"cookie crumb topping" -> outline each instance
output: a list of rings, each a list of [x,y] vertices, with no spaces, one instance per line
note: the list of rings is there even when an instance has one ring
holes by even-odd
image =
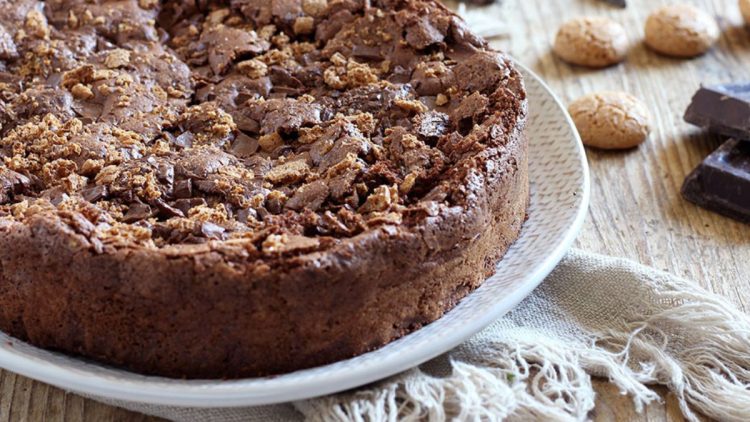
[[[277,0],[270,9],[253,0],[170,1],[140,0],[22,0],[0,5],[0,219],[24,222],[39,216],[52,219],[84,237],[98,254],[113,248],[159,248],[215,242],[238,242],[254,254],[272,256],[307,253],[381,226],[414,224],[413,215],[435,214],[461,201],[460,187],[443,184],[445,179],[466,169],[460,164],[482,151],[504,131],[488,118],[509,101],[524,101],[519,79],[504,56],[483,50],[483,45],[447,9],[435,8],[428,16],[408,12],[420,3],[395,0]],[[510,115],[498,120],[509,128],[517,119]]]

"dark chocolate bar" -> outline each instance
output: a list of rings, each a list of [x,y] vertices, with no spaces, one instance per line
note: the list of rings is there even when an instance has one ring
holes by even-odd
[[[627,3],[626,0],[603,0],[606,2],[613,5],[624,8],[627,7]]]
[[[750,142],[733,139],[730,139],[702,162],[686,179],[682,189],[682,194],[685,199],[705,208],[746,223],[750,223]]]
[[[750,83],[741,83],[701,87],[696,93],[684,116],[686,121],[715,133],[739,139],[750,140]]]

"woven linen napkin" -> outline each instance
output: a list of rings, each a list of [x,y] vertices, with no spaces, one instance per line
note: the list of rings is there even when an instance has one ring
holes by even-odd
[[[690,420],[697,420],[696,411],[721,421],[750,421],[750,318],[722,298],[672,275],[625,260],[573,250],[536,291],[511,312],[457,348],[419,367],[380,382],[352,391],[326,397],[281,405],[228,409],[192,409],[100,400],[132,410],[178,421],[384,421],[501,420],[585,420],[594,406],[595,396],[591,376],[607,377],[625,393],[631,396],[638,410],[660,397],[648,387],[654,384],[666,385],[677,397],[684,415]]]

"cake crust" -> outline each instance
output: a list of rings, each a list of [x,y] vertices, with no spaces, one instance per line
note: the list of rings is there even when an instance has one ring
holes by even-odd
[[[44,2],[25,1],[13,10],[22,18],[1,20],[0,35],[10,33],[13,47],[6,46],[0,78],[19,80],[0,85],[3,159],[0,180],[0,329],[38,346],[58,350],[143,373],[185,378],[232,378],[276,374],[333,362],[373,350],[441,317],[484,280],[517,237],[526,215],[529,192],[525,125],[527,106],[522,78],[508,58],[490,49],[447,9],[433,0],[322,1],[96,1],[57,0]],[[51,57],[38,63],[28,53],[44,47]]]

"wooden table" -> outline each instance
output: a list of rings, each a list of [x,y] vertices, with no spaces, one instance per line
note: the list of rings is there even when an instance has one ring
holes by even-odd
[[[592,200],[590,214],[576,245],[590,251],[630,258],[651,266],[694,280],[703,287],[727,297],[745,312],[750,301],[750,278],[742,276],[750,273],[750,227],[701,209],[683,200],[679,193],[684,178],[700,161],[720,144],[721,140],[683,122],[682,116],[693,94],[701,83],[715,83],[750,79],[750,31],[745,29],[736,0],[703,0],[687,1],[716,16],[724,33],[718,46],[706,56],[691,60],[680,60],[662,57],[646,49],[642,43],[644,21],[652,9],[676,0],[628,0],[629,6],[624,10],[609,6],[601,0],[518,0],[507,3],[511,37],[495,42],[538,73],[566,103],[584,94],[599,90],[624,90],[644,100],[653,113],[654,129],[648,142],[636,150],[625,152],[588,151],[592,177]],[[601,71],[571,67],[552,56],[549,49],[559,25],[566,20],[583,15],[608,16],[624,25],[633,44],[625,64]],[[596,383],[600,396],[594,416],[602,420],[641,420],[683,420],[673,397],[665,393],[666,405],[652,404],[643,415],[635,415],[630,401],[605,381],[601,380]]]
[[[627,10],[611,7],[599,0],[505,0],[509,3],[504,16],[497,19],[512,23],[509,37],[499,39],[493,44],[508,51],[543,77],[565,102],[592,91],[607,89],[629,91],[644,100],[653,112],[655,129],[648,143],[633,151],[621,153],[589,151],[593,189],[590,215],[577,242],[578,247],[591,251],[625,257],[692,279],[705,288],[725,296],[746,312],[750,303],[750,277],[741,277],[750,273],[750,227],[695,207],[680,198],[679,190],[685,175],[721,143],[719,138],[705,134],[682,121],[682,114],[700,83],[716,83],[750,78],[750,33],[743,27],[736,0],[697,0],[692,2],[718,17],[723,33],[720,43],[709,55],[693,60],[678,60],[661,57],[645,49],[641,43],[643,24],[649,11],[673,0],[631,0]],[[144,421],[152,419],[107,406],[7,372],[0,372],[0,422],[26,420],[64,421],[113,420]],[[621,22],[627,29],[633,44],[627,63],[601,72],[567,66],[552,56],[549,48],[559,25],[565,20],[581,15],[604,15]],[[635,414],[630,401],[604,380],[596,380],[600,396],[593,417],[598,420],[682,420],[674,399],[664,390],[665,403],[650,405],[642,415]]]

